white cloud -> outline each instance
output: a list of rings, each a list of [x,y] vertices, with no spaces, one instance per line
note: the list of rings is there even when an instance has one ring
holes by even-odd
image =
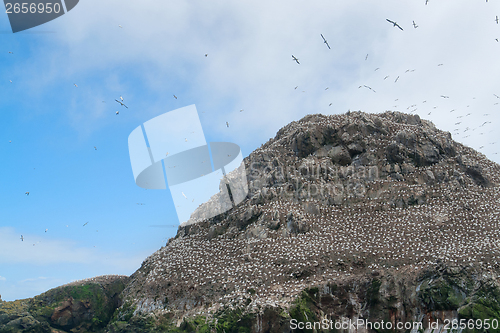
[[[22,280],[17,283],[22,284],[29,282],[33,282],[41,280],[46,280],[49,278],[45,277],[40,277],[36,278],[30,278]]]
[[[102,267],[108,270],[116,269],[118,271],[132,271],[138,268],[146,256],[145,254],[139,254],[132,256],[118,252],[114,253],[104,252],[98,249],[78,246],[75,242],[67,240],[58,240],[42,238],[36,235],[24,234],[24,241],[21,241],[20,234],[16,233],[14,228],[8,227],[2,227],[0,230],[0,263],[5,264],[25,264],[41,266],[45,265],[64,264],[75,264],[88,265],[94,267]]]
[[[2,276],[0,276],[0,281],[6,281],[6,278]]]
[[[102,3],[95,0],[81,3],[71,12],[58,20],[58,39],[46,56],[58,60],[51,63],[42,56],[24,70],[42,75],[37,82],[72,77],[85,77],[87,73],[110,72],[107,81],[80,89],[86,96],[124,93],[141,115],[155,115],[167,111],[172,92],[182,91],[184,100],[198,101],[198,108],[209,115],[201,120],[219,136],[234,142],[256,146],[275,134],[280,127],[309,113],[342,113],[348,109],[375,112],[398,110],[405,112],[413,110],[449,132],[458,127],[459,139],[477,149],[482,145],[491,158],[498,147],[488,144],[495,141],[493,127],[500,119],[493,94],[500,84],[500,64],[496,61],[499,45],[491,11],[500,8],[498,4],[461,1],[433,3],[386,1],[382,4],[366,0],[343,2],[321,1],[312,3],[299,1],[273,2],[196,1],[188,3],[177,1],[166,3],[154,1],[109,1]],[[102,105],[89,104],[90,113],[81,113],[81,105],[77,104],[68,112],[73,126],[87,132],[104,126]],[[468,113],[467,104],[479,123],[470,124],[479,132],[465,138],[466,125],[451,121],[449,111],[455,109],[464,116]],[[157,98],[146,100],[134,92],[137,88],[146,89]],[[127,82],[128,78],[115,69],[128,68],[128,75],[140,77],[142,82]],[[488,119],[493,123],[479,129],[483,113],[494,113]],[[405,31],[392,27],[385,18],[396,20]],[[328,50],[321,40],[320,32],[326,37],[333,49]],[[41,64],[49,68],[43,72],[31,70]],[[357,87],[365,84],[371,86],[377,93]],[[291,58],[292,53],[301,60],[298,66]],[[224,129],[226,120],[232,124],[231,129]],[[449,100],[441,99],[440,95],[450,96]],[[413,29],[412,21],[419,26]]]

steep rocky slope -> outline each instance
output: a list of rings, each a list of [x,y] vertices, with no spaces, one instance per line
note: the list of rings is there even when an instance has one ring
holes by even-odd
[[[179,228],[177,236],[143,262],[142,266],[130,277],[115,304],[119,306],[114,313],[93,326],[88,318],[75,327],[58,324],[57,329],[114,332],[290,332],[292,319],[301,322],[317,322],[324,319],[337,321],[362,319],[381,322],[422,322],[428,333],[430,323],[447,319],[500,319],[500,231],[500,166],[474,150],[453,141],[450,134],[436,129],[433,124],[414,115],[392,112],[377,114],[353,112],[334,116],[310,115],[281,129],[276,136],[245,159],[249,189],[248,198],[237,207],[223,214],[199,223],[187,223]],[[198,218],[219,198],[215,197],[195,212]],[[53,307],[47,314],[51,326],[55,311]],[[64,305],[62,299],[52,305],[59,308]],[[2,332],[2,308],[0,304],[0,332]],[[314,332],[304,327],[296,332]]]
[[[276,136],[245,159],[250,191],[248,199],[235,209],[204,222],[182,226],[175,238],[145,261],[122,294],[125,304],[118,312],[118,318],[131,314],[135,317],[165,318],[179,325],[201,317],[215,326],[214,321],[236,311],[238,319],[248,318],[243,326],[254,331],[289,331],[289,318],[304,296],[309,299],[314,316],[403,320],[416,321],[437,311],[453,311],[439,316],[472,315],[476,292],[497,295],[498,290],[500,199],[500,167],[477,152],[453,141],[450,134],[439,130],[431,123],[416,116],[393,112],[378,114],[352,113],[330,116],[310,115],[281,129]],[[492,299],[488,309],[500,317],[497,299]],[[266,313],[277,327],[259,324]],[[316,290],[311,294],[302,294],[304,290]],[[487,292],[482,289],[484,284],[490,286]]]

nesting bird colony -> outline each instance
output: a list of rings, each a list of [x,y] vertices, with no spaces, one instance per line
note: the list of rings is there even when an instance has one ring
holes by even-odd
[[[377,114],[352,112],[341,115],[310,115],[281,129],[276,136],[245,159],[249,188],[248,197],[241,205],[224,214],[199,223],[182,225],[176,237],[147,259],[133,276],[124,294],[143,313],[170,311],[207,315],[225,307],[245,306],[253,312],[265,306],[288,306],[304,288],[352,278],[362,274],[389,271],[393,274],[414,272],[441,264],[477,267],[486,271],[500,271],[500,166],[479,153],[452,140],[451,134],[436,129],[433,124],[414,115],[392,112]]]

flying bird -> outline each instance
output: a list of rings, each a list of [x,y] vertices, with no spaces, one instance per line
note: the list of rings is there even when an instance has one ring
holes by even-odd
[[[418,28],[418,24],[417,26],[416,24],[413,20],[413,24],[414,28]]]
[[[22,242],[23,240],[24,242],[24,238],[22,234],[20,238]]]
[[[396,83],[398,81],[399,77],[399,75],[394,82]]]
[[[12,82],[12,80],[8,80],[10,81],[11,84]]]
[[[83,226],[85,226],[89,223],[87,221]]]
[[[365,58],[365,62],[366,61],[369,55],[368,53]]]
[[[25,192],[25,195],[29,196],[30,192]]]
[[[429,0],[426,0],[425,5],[427,5]],[[488,0],[486,0],[486,1],[487,1]]]
[[[365,87],[373,91],[373,92],[377,92],[374,90],[370,87],[366,85],[362,85]]]
[[[78,86],[75,82],[74,85],[75,87],[79,87]]]
[[[45,234],[48,230],[49,229],[45,229]]]
[[[495,20],[498,25],[499,23],[499,19],[497,15]]]
[[[122,106],[125,106],[128,110],[128,108],[123,102],[116,99],[114,100]]]
[[[183,196],[187,199],[186,195],[182,192],[181,192]]]
[[[384,76],[384,80],[388,78],[390,76],[386,76],[385,78]]]
[[[296,61],[297,64],[301,64],[300,63],[297,58],[293,55],[292,54],[292,58],[295,62]]]
[[[205,57],[208,57],[208,54],[205,54]]]
[[[321,33],[322,40],[323,39],[325,44],[326,44],[329,49],[331,49],[327,41]]]
[[[96,146],[94,146],[94,149],[97,150]]]
[[[442,98],[449,98],[449,96],[441,95]]]
[[[229,125],[227,121],[226,122],[226,126],[229,127]]]
[[[177,97],[174,93],[173,97],[176,99],[177,99]]]
[[[12,54],[14,53],[10,51],[7,53]]]
[[[399,29],[403,31],[403,28],[400,26],[395,22],[388,19],[385,19],[392,24],[393,24],[394,27],[398,27]]]
[[[117,25],[121,28],[124,28],[120,25]]]
[[[118,115],[119,115],[119,111],[116,111],[115,114]]]

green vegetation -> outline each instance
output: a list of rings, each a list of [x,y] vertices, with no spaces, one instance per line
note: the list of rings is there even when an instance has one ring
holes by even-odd
[[[117,279],[104,285],[91,282],[80,285],[69,285],[53,289],[33,298],[14,302],[1,302],[0,307],[0,332],[21,332],[42,333],[51,332],[52,327],[67,331],[82,332],[101,332],[107,326],[119,302],[118,296],[125,287],[125,280]]]
[[[380,298],[379,293],[380,287],[382,283],[379,279],[373,279],[370,286],[367,291],[367,300],[370,307],[373,307],[380,303]]]
[[[229,333],[249,333],[252,323],[255,314],[244,314],[242,309],[237,309],[233,310],[228,310],[216,315],[217,321],[215,327],[217,332],[220,333],[224,332]]]
[[[94,283],[56,288],[32,299],[0,303],[0,333],[50,333],[54,327],[67,332],[152,333],[250,333],[257,329],[266,332],[280,332],[287,330],[291,319],[306,323],[321,322],[325,315],[347,317],[354,311],[351,295],[359,298],[359,304],[369,311],[369,321],[391,321],[402,301],[404,306],[417,303],[424,306],[424,311],[442,311],[457,310],[460,319],[471,320],[495,320],[499,324],[489,328],[488,333],[500,333],[500,289],[493,279],[478,279],[477,275],[469,274],[459,269],[426,275],[421,283],[415,299],[407,300],[408,294],[392,291],[397,288],[394,280],[380,276],[344,285],[328,284],[324,294],[316,287],[303,290],[291,305],[290,309],[282,308],[261,308],[256,312],[247,312],[252,299],[248,296],[241,308],[222,310],[210,318],[204,316],[186,317],[180,322],[178,312],[168,312],[161,315],[135,315],[137,308],[133,301],[125,301],[122,306],[116,309],[120,302],[118,296],[126,284],[112,284],[104,286]],[[310,329],[310,325],[294,332],[324,333],[328,331]],[[463,333],[484,333],[484,329],[465,329]],[[248,294],[255,295],[255,289],[247,289]],[[168,302],[166,296],[157,296],[163,298]],[[376,333],[390,333],[381,331]]]
[[[426,280],[422,283],[419,294],[420,298],[426,306],[428,310],[434,311],[435,310],[454,310],[458,309],[465,299],[465,296],[459,287],[452,282],[441,277],[436,280]]]
[[[498,287],[494,285],[483,284],[477,292],[471,297],[467,298],[468,304],[460,308],[458,312],[460,318],[468,320],[472,319],[475,320],[480,320],[483,324],[485,319],[489,319],[490,324],[496,318],[496,324],[487,331],[491,333],[500,333],[500,291]],[[463,333],[472,333],[483,332],[485,329],[466,329]]]
[[[318,296],[318,288],[313,288],[304,290],[294,303],[290,310],[290,317],[297,320],[297,322],[314,322],[318,321],[318,317],[313,309],[316,309],[316,303]],[[297,332],[302,333],[311,333],[314,331],[306,329],[302,330],[298,329]]]
[[[136,307],[133,303],[129,301],[125,301],[121,308],[117,309],[117,310],[113,316],[113,321],[115,320],[124,321],[128,321],[132,318],[134,313],[136,309]]]

